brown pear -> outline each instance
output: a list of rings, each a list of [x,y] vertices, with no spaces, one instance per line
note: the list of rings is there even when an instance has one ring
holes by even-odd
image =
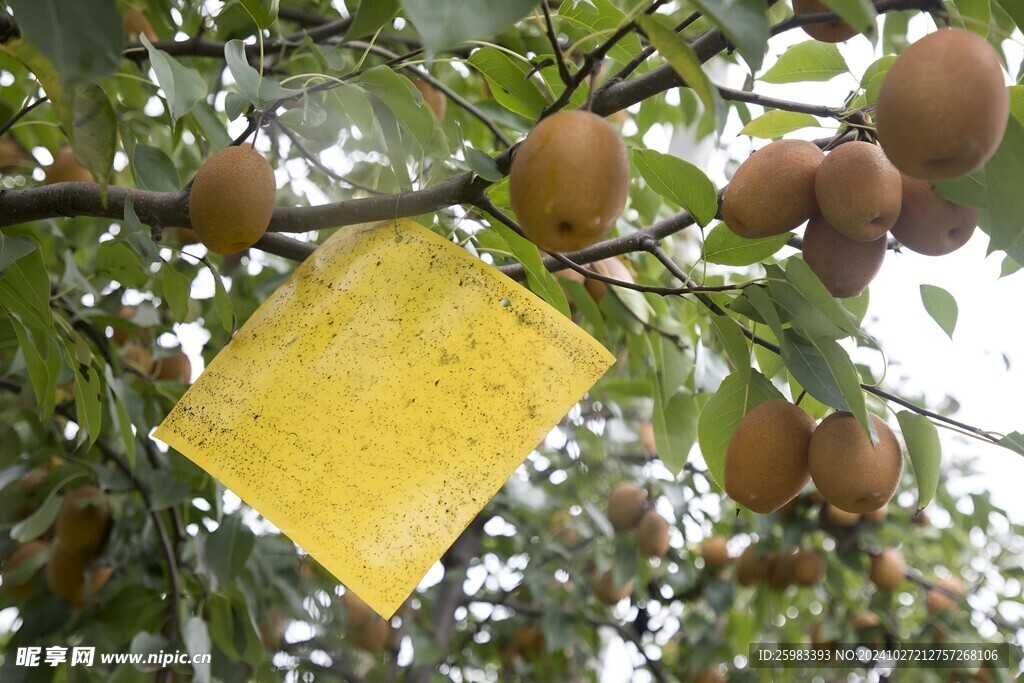
[[[632,592],[634,583],[632,578],[621,585],[616,585],[613,568],[608,570],[596,576],[592,583],[592,589],[599,602],[608,606],[615,606],[622,600],[628,597]]]
[[[775,552],[768,556],[767,582],[770,588],[776,592],[783,592],[794,583],[794,556],[780,552]]]
[[[45,171],[45,184],[50,184],[62,182],[95,182],[92,173],[80,165],[75,158],[74,153],[70,145],[65,144],[55,153],[53,163]]]
[[[751,544],[740,555],[736,563],[735,574],[737,582],[743,586],[749,586],[768,577],[769,563],[768,556],[760,554],[757,544]]]
[[[700,553],[707,567],[712,568],[719,568],[729,564],[731,560],[728,549],[727,541],[724,537],[715,535],[707,539],[701,544]]]
[[[3,585],[2,590],[16,600],[26,600],[32,592],[35,575],[27,577],[15,584],[9,579],[10,575],[27,562],[30,558],[47,549],[47,545],[41,541],[36,540],[19,545],[9,557],[3,562]]]
[[[389,621],[373,615],[370,620],[353,630],[350,625],[349,635],[358,647],[368,652],[381,652],[389,647],[393,638],[393,630]]]
[[[625,482],[616,486],[609,495],[606,514],[613,528],[618,532],[626,532],[635,528],[639,522],[647,504],[647,490],[638,485],[630,482]]]
[[[102,548],[110,523],[110,508],[105,502],[94,500],[103,495],[97,487],[87,486],[76,490],[66,497],[57,517],[55,528],[57,538],[64,547],[70,551],[87,556],[94,556]]]
[[[636,543],[638,551],[642,556],[649,558],[664,558],[669,548],[669,522],[654,510],[648,510],[641,518],[636,531]]]
[[[352,591],[348,590],[342,597],[347,613],[347,622],[350,629],[362,627],[375,617],[376,615],[370,607]]]
[[[155,371],[155,375],[158,380],[167,381],[172,381],[186,384],[191,381],[192,368],[189,358],[183,353],[176,353],[161,359],[156,362]]]
[[[728,446],[725,463],[724,484],[727,494],[739,503],[755,512],[764,514],[773,512],[794,498],[806,485],[810,479],[808,468],[808,448],[815,425],[814,419],[807,413],[788,401],[778,399],[762,403],[746,414],[736,429]]]
[[[853,617],[851,621],[851,626],[854,631],[860,631],[876,627],[881,623],[877,615],[872,612],[860,612]]]
[[[827,504],[823,509],[823,515],[825,523],[830,527],[835,528],[849,528],[858,524],[861,519],[861,514],[848,512],[830,504]]]
[[[792,561],[792,570],[794,582],[801,586],[810,586],[820,582],[825,573],[826,565],[824,558],[818,552],[811,548],[801,547],[797,552]]]
[[[930,614],[935,615],[945,612],[956,613],[960,611],[960,600],[949,595],[946,591],[962,598],[966,591],[962,582],[955,578],[949,578],[936,581],[936,586],[945,591],[928,588],[926,595],[926,606]]]
[[[623,261],[617,257],[611,257],[594,263],[591,267],[596,272],[623,282],[634,284],[635,280],[632,274]],[[588,277],[585,281],[585,286],[588,292],[595,301],[599,301],[607,294],[609,285],[602,281]]]
[[[815,193],[821,213],[831,226],[851,239],[868,242],[880,239],[895,223],[901,210],[902,190],[899,172],[877,145],[861,141],[855,141],[841,145],[828,154],[818,170],[815,183]]]
[[[832,505],[851,513],[865,513],[879,509],[893,498],[903,470],[903,458],[900,446],[895,436],[884,420],[873,414],[869,415],[878,435],[878,443],[873,445],[869,436],[853,415],[847,412],[836,412],[824,419],[814,432],[809,445],[809,467],[815,485]]]
[[[248,144],[223,148],[216,152],[203,163],[196,175],[189,193],[189,210],[192,227],[202,242],[209,250],[222,255],[231,255],[247,249],[257,242],[266,231],[274,210],[276,181],[273,170],[268,161]]]
[[[845,21],[834,21],[825,23],[809,24],[801,27],[806,34],[818,41],[832,43],[838,43],[846,41],[858,34],[858,30],[853,27]],[[795,16],[809,15],[827,13],[833,11],[818,0],[793,0],[793,10]]]
[[[752,239],[781,234],[796,228],[817,212],[817,201],[815,195],[815,176],[825,157],[822,151],[813,143],[800,140],[778,140],[756,151],[739,166],[723,196],[721,215],[729,229],[739,236]]]
[[[539,246],[549,251],[568,252],[579,250],[600,240],[612,229],[625,206],[630,176],[629,162],[626,147],[618,131],[604,119],[592,113],[580,110],[558,112],[540,121],[519,146],[514,156],[509,176],[510,201],[524,233]]]
[[[424,79],[418,78],[414,78],[412,81],[414,85],[421,94],[424,102],[433,113],[435,117],[439,122],[443,122],[445,116],[447,97],[444,92],[436,88],[430,83]]]
[[[889,548],[884,550],[879,554],[871,558],[870,579],[878,587],[885,590],[893,590],[899,587],[905,579],[907,567],[903,555],[896,549]]]
[[[868,524],[875,526],[882,524],[886,520],[888,509],[888,503],[877,510],[866,513],[862,516],[863,520]]]
[[[128,37],[137,39],[141,35],[143,35],[152,42],[156,42],[159,38],[145,14],[140,9],[134,8],[125,12],[123,16],[123,28]]]
[[[47,584],[51,592],[63,598],[74,605],[80,604],[84,588],[84,580],[85,562],[79,552],[69,549],[59,537],[51,546],[50,553],[45,572]]]
[[[887,249],[887,238],[883,236],[871,242],[867,242],[851,239],[831,226],[821,214],[812,218],[805,229],[802,249],[804,260],[834,297],[844,298],[859,296],[880,271]]]
[[[886,74],[879,92],[876,109],[877,136],[886,154],[900,171],[915,178],[931,180],[962,176],[980,168],[993,156],[1001,141],[1008,122],[1010,99],[999,55],[989,42],[972,31],[954,28],[944,28],[931,33],[905,49]]]
[[[13,171],[18,169],[25,161],[25,155],[19,144],[10,138],[5,137],[0,139],[0,173]]]
[[[180,246],[187,246],[195,244],[199,242],[199,238],[193,229],[188,228],[168,227],[163,230],[164,237],[170,241]]]
[[[902,174],[902,208],[899,218],[891,230],[893,237],[910,250],[930,256],[938,256],[950,253],[965,245],[973,234],[978,223],[980,213],[978,209],[958,204],[941,197],[933,190],[929,182]]]

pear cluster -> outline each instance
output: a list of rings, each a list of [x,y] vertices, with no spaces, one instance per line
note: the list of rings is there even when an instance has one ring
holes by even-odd
[[[959,177],[981,168],[994,154],[1002,138],[1009,116],[1009,98],[998,56],[989,43],[970,31],[944,28],[916,42],[898,58],[882,81],[876,113],[878,143],[855,141],[840,145],[826,155],[811,142],[781,139],[757,151],[740,165],[723,197],[721,216],[730,229],[741,237],[753,239],[783,234],[807,222],[803,243],[803,258],[831,293],[839,298],[858,296],[880,271],[890,235],[912,251],[931,256],[945,255],[967,244],[978,224],[979,210],[939,197],[930,181]],[[814,37],[834,43],[850,36],[825,23],[808,29]],[[817,1],[795,2],[799,14],[818,10]]]
[[[873,439],[849,412],[835,412],[816,425],[812,417],[796,405],[780,399],[761,403],[745,415],[734,432],[726,453],[724,483],[726,493],[739,503],[757,513],[766,514],[776,511],[792,501],[812,479],[817,489],[829,504],[844,512],[859,515],[882,509],[894,495],[903,471],[902,451],[894,434],[883,420],[872,414],[870,418],[877,439]]]
[[[3,590],[9,596],[19,601],[27,600],[35,592],[38,574],[43,574],[48,590],[77,607],[84,605],[87,599],[92,600],[106,584],[113,573],[113,567],[101,565],[97,561],[106,543],[110,527],[110,510],[98,488],[87,486],[76,490],[66,496],[52,529],[47,529],[40,538],[19,545],[3,564]],[[30,497],[33,489],[40,489],[54,467],[52,463],[31,470],[19,483],[19,492]]]

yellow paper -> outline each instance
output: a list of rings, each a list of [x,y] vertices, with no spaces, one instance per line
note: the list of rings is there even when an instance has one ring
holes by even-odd
[[[406,221],[339,230],[309,257],[242,327],[156,430],[155,436],[193,460],[265,516],[382,616],[390,618],[432,566],[547,433],[614,362],[614,357],[590,336],[526,289],[425,227]]]

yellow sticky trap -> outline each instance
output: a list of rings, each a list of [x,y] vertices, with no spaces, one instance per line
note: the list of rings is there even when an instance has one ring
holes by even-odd
[[[546,434],[614,362],[614,357],[589,335],[523,287],[430,230],[405,219],[396,223],[341,229],[310,256],[243,326],[156,430],[155,436],[193,460],[271,521],[381,615],[389,618],[433,565]]]

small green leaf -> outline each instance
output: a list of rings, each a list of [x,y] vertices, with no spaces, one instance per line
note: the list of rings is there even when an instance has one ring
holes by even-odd
[[[977,208],[988,208],[989,196],[986,184],[986,175],[984,169],[971,174],[947,180],[931,181],[934,190],[939,196],[956,203]]]
[[[740,134],[763,139],[772,139],[779,138],[793,131],[810,127],[821,127],[821,125],[813,115],[805,113],[780,110],[771,110],[753,120],[741,129]]]
[[[429,55],[467,40],[489,37],[495,35],[528,14],[538,0],[503,0],[497,3],[492,0],[462,0],[443,2],[432,0],[404,0],[406,14],[418,32]]]
[[[699,168],[677,157],[652,150],[636,150],[633,155],[634,165],[652,190],[688,211],[701,226],[707,225],[714,217],[718,209],[718,204],[715,186]]]
[[[759,78],[763,82],[777,84],[808,81],[827,81],[841,74],[848,73],[849,69],[836,45],[811,40],[795,45],[780,56],[774,65]]]
[[[243,524],[238,516],[224,517],[220,525],[206,540],[206,556],[210,569],[217,577],[222,585],[226,585],[235,577],[241,573],[253,549],[255,542],[255,535]]]
[[[685,392],[677,393],[667,401],[662,397],[661,391],[655,391],[654,399],[653,426],[658,456],[673,475],[677,475],[686,464],[690,450],[696,440],[697,428],[698,406],[693,396]]]
[[[733,373],[725,378],[718,389],[702,409],[698,418],[697,431],[700,448],[714,481],[724,490],[724,472],[726,452],[733,433],[744,415],[758,405],[769,400],[784,398],[771,382],[757,371],[751,371],[747,377],[740,373]]]
[[[703,244],[703,258],[710,263],[733,266],[745,266],[765,260],[780,250],[792,237],[792,232],[759,239],[746,239],[735,234],[723,223],[719,223],[709,233]]]
[[[362,0],[359,4],[351,24],[345,35],[346,40],[358,39],[374,35],[383,26],[394,18],[399,9],[399,0]]]
[[[636,20],[653,45],[683,80],[685,84],[695,92],[714,121],[715,119],[724,117],[725,111],[717,89],[703,70],[701,63],[691,47],[679,34],[663,24],[651,15],[641,15]]]
[[[231,299],[220,274],[217,269],[208,263],[209,268],[215,284],[214,303],[217,313],[226,332],[231,333],[235,330],[237,323],[233,305]]]
[[[34,240],[26,236],[8,236],[0,232],[0,272],[19,259],[35,250],[38,245]]]
[[[249,14],[260,29],[266,29],[277,20],[279,0],[239,0],[240,4]]]
[[[140,39],[148,51],[150,63],[156,76],[157,81],[164,93],[167,101],[172,122],[176,121],[187,114],[199,102],[205,98],[208,89],[205,81],[197,71],[183,65],[165,51],[155,48],[145,35],[141,35]]]
[[[132,157],[132,169],[136,184],[141,189],[163,192],[176,192],[181,189],[181,184],[177,169],[169,157],[159,148],[140,143],[135,146]]]
[[[79,437],[87,437],[88,445],[92,446],[100,435],[102,427],[103,407],[102,403],[103,387],[95,367],[89,366],[85,375],[77,371],[74,373],[76,416],[81,429]],[[74,355],[69,350],[69,364],[74,365]]]
[[[52,527],[60,511],[64,498],[56,495],[51,495],[44,501],[42,505],[25,518],[14,525],[10,532],[10,537],[21,544],[37,539]]]
[[[279,100],[290,98],[301,94],[301,90],[282,87],[279,82],[272,78],[260,75],[258,71],[249,64],[245,50],[245,44],[240,40],[235,39],[227,42],[224,49],[226,62],[233,78],[244,95],[258,108],[262,110],[267,108]]]
[[[564,315],[570,317],[568,302],[562,289],[548,270],[544,267],[539,250],[532,242],[516,233],[496,219],[491,221],[492,227],[505,242],[513,255],[523,266],[527,275],[527,280],[531,290]]]
[[[933,499],[939,483],[941,460],[941,445],[937,428],[927,417],[913,412],[904,410],[897,413],[897,417],[914,471],[918,487],[918,499],[917,512],[923,510]]]
[[[995,154],[985,168],[986,184],[988,188],[988,205],[991,210],[991,218],[987,226],[983,225],[991,237],[990,248],[1007,250],[1024,242],[1024,194],[1021,190],[1024,185],[1024,122],[1011,115],[1002,141]]]
[[[1024,455],[1024,433],[1017,431],[1015,431],[1001,438],[998,443],[1002,446],[1020,455]]]
[[[751,370],[750,359],[750,349],[747,339],[738,322],[729,316],[717,315],[711,315],[710,320],[717,337],[739,374],[745,375]]]
[[[995,0],[1012,19],[1019,29],[1024,30],[1024,5],[1017,0]]]
[[[841,330],[851,336],[857,334],[859,330],[850,313],[832,296],[803,259],[794,257],[787,260],[785,272],[786,278],[807,302]]]
[[[114,158],[117,148],[117,119],[113,108],[106,94],[100,87],[89,84],[80,84],[71,90],[70,119],[71,143],[76,160],[85,168],[90,171],[105,193],[108,180],[112,170]]]
[[[824,404],[838,410],[849,411],[849,406],[838,383],[825,359],[815,346],[802,338],[791,330],[785,330],[781,343],[782,357],[787,369],[808,394]]]
[[[473,52],[467,62],[483,74],[496,101],[509,110],[532,120],[537,119],[548,103],[533,79],[528,76],[529,65],[518,60],[514,60],[504,53],[494,48],[485,47]]]
[[[493,158],[481,151],[468,146],[464,148],[466,159],[470,167],[477,176],[491,182],[500,182],[504,177]]]
[[[182,323],[188,315],[188,303],[191,292],[191,281],[187,276],[179,271],[170,263],[164,263],[161,267],[159,273],[163,297],[170,309],[173,318]]]
[[[705,16],[711,19],[728,39],[735,46],[750,68],[751,72],[758,72],[761,68],[770,33],[767,11],[767,3],[763,0],[693,0],[693,4]]]
[[[956,326],[958,315],[958,307],[955,299],[947,290],[931,285],[921,285],[920,290],[922,302],[926,310],[932,318],[951,339]]]

